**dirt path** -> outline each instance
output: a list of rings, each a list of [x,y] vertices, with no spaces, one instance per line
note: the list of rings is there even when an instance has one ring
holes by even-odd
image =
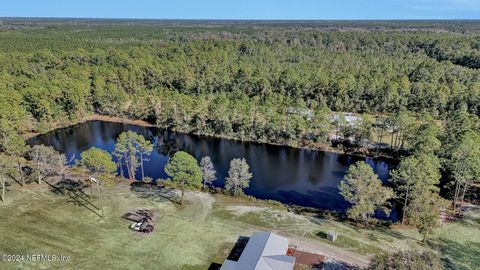
[[[323,242],[303,236],[300,234],[285,232],[280,228],[274,229],[271,227],[255,226],[251,225],[249,228],[250,234],[259,231],[271,231],[290,239],[290,245],[295,246],[298,250],[322,255],[339,262],[354,266],[366,267],[370,263],[371,256],[364,255],[351,251]],[[236,205],[225,208],[236,215],[241,216],[247,213],[254,212],[268,211],[268,207],[237,205]],[[305,218],[296,214],[288,213],[286,214],[296,218]]]
[[[335,246],[311,239],[295,235],[287,234],[281,232],[277,232],[284,236],[289,238],[290,244],[296,246],[298,250],[319,254],[335,260],[341,262],[354,266],[366,267],[370,261],[370,257],[368,256],[349,251]]]
[[[326,259],[332,259],[336,261],[344,263],[352,266],[365,267],[370,263],[371,256],[364,255],[350,251],[312,239],[294,234],[286,233],[281,231],[263,228],[257,227],[259,228],[251,228],[250,234],[260,231],[270,231],[288,238],[291,246],[295,246],[298,250],[317,254],[322,255],[326,257]]]
[[[350,251],[325,243],[308,238],[300,236],[295,234],[287,233],[281,231],[258,227],[253,229],[252,226],[250,234],[259,231],[270,231],[278,234],[288,238],[290,246],[295,246],[298,250],[317,254],[322,255],[326,257],[326,259],[332,259],[336,261],[341,262],[352,266],[363,267],[361,268],[368,266],[370,262],[371,256],[364,255]]]

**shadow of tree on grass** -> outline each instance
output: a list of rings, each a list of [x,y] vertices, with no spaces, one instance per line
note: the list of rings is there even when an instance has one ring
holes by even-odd
[[[130,190],[140,198],[142,198],[158,202],[170,201],[174,203],[179,204],[181,200],[173,188],[168,188],[160,185],[160,186],[155,183],[134,182],[130,184]]]
[[[427,243],[433,248],[442,252],[443,255],[445,255],[445,266],[449,269],[480,269],[480,242],[469,242],[461,243],[455,242],[444,238],[440,238],[437,240],[432,240]]]
[[[65,179],[54,184],[53,184],[45,179],[43,181],[49,185],[52,192],[57,195],[66,197],[68,198],[67,202],[70,202],[83,207],[87,209],[95,214],[100,217],[102,216],[97,212],[101,209],[95,205],[91,201],[91,196],[85,193],[83,190],[90,186],[82,182],[70,179]]]

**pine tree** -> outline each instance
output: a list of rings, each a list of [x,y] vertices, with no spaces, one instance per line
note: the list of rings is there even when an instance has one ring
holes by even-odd
[[[181,189],[181,205],[183,205],[184,197],[184,192],[185,188],[192,188],[197,189],[201,187],[202,177],[202,173],[200,168],[197,163],[196,159],[188,153],[181,151],[175,153],[171,159],[170,159],[165,167],[165,171],[175,184],[176,183]]]
[[[381,181],[368,164],[362,161],[360,161],[350,166],[346,175],[339,185],[340,193],[352,206],[347,212],[348,217],[356,220],[361,219],[367,225],[369,220],[376,210],[380,209],[389,215],[389,210],[387,207],[387,201],[393,197],[393,192],[389,187],[384,187]]]

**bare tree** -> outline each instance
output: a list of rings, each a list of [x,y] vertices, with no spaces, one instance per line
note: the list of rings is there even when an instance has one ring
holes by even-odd
[[[63,179],[65,176],[66,166],[67,162],[66,156],[58,152],[51,147],[43,145],[37,145],[32,147],[29,154],[31,159],[35,164],[35,172],[37,176],[38,184],[41,184],[41,180],[46,177],[57,174],[62,175]]]
[[[207,185],[208,186],[212,185],[213,181],[217,180],[216,174],[216,170],[215,170],[212,162],[211,161],[211,157],[207,156],[201,159],[200,165],[202,173],[202,177],[203,189],[205,189]]]
[[[225,189],[230,192],[235,196],[241,195],[243,189],[248,187],[253,174],[249,170],[249,166],[244,158],[238,158],[232,160],[230,164],[229,174],[225,181]]]
[[[1,198],[4,203],[5,201],[5,197],[6,183],[7,177],[6,179],[5,175],[8,174],[9,167],[7,162],[2,158],[0,158],[0,184],[2,187],[2,194]]]

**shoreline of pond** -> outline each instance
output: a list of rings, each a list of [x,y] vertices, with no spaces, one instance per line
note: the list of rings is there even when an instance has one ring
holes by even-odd
[[[343,144],[336,142],[342,146],[342,148],[335,147],[321,143],[305,145],[284,144],[266,141],[244,140],[229,136],[221,135],[177,131],[161,127],[144,120],[138,119],[136,120],[122,117],[118,117],[98,114],[93,114],[77,120],[68,122],[63,124],[55,123],[53,127],[43,132],[28,132],[26,138],[29,141],[34,138],[54,131],[60,129],[71,127],[88,122],[99,121],[129,125],[135,125],[150,128],[155,128],[168,131],[177,134],[193,135],[210,138],[223,139],[244,143],[264,144],[268,145],[288,147],[299,149],[324,152],[348,155],[365,158],[371,158],[375,160],[380,159],[387,160],[393,162],[397,162],[399,158],[374,148],[358,147],[343,147]]]
[[[38,144],[42,142],[46,145],[55,145],[61,153],[77,156],[93,145],[111,152],[117,136],[126,130],[133,130],[145,136],[159,136],[167,139],[163,143],[168,146],[165,153],[159,148],[152,157],[155,166],[146,166],[146,175],[153,180],[161,180],[166,179],[158,164],[164,164],[172,149],[188,151],[198,159],[208,153],[193,153],[199,149],[198,142],[210,143],[206,149],[211,153],[223,153],[216,162],[220,182],[225,178],[228,167],[228,161],[237,155],[222,151],[214,147],[221,145],[232,152],[247,154],[240,149],[250,149],[254,155],[266,153],[265,157],[274,166],[278,166],[279,159],[286,154],[293,159],[287,164],[294,166],[280,175],[288,175],[292,174],[294,181],[287,181],[277,174],[268,171],[270,165],[259,162],[252,163],[252,172],[256,172],[258,185],[250,186],[251,190],[247,190],[245,199],[251,199],[279,204],[295,212],[314,212],[318,215],[336,216],[335,212],[341,216],[346,207],[339,198],[337,192],[331,190],[329,182],[333,181],[336,188],[338,175],[346,171],[349,164],[363,158],[356,157],[351,155],[313,149],[306,151],[299,147],[290,147],[282,145],[268,144],[235,140],[226,140],[222,142],[223,138],[176,132],[172,132],[167,129],[158,128],[151,124],[119,118],[93,116],[80,123],[51,131],[33,138],[29,143]],[[380,158],[376,160],[371,157],[370,162],[373,169],[377,170],[382,181],[387,181],[390,162]],[[223,193],[221,184],[217,183],[214,190],[206,191],[210,193]],[[183,145],[184,149],[171,146],[170,141],[181,146],[186,137],[189,144]],[[305,162],[305,167],[299,166],[295,161]],[[301,170],[304,175],[298,175],[296,170]],[[230,144],[236,145],[241,148],[231,148]],[[153,142],[158,143],[156,138],[150,137]],[[77,149],[78,145],[76,142],[80,142],[81,149]],[[131,182],[142,184],[139,180]],[[273,159],[268,159],[268,155],[272,155]],[[64,144],[69,146],[62,150]],[[275,188],[271,189],[273,181]],[[322,182],[327,183],[322,186]]]

